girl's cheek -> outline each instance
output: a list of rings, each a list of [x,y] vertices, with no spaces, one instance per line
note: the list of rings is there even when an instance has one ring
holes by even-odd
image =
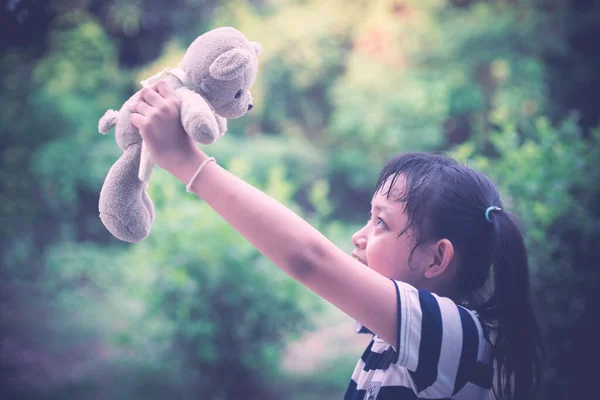
[[[366,252],[365,252],[367,260],[368,263],[371,264],[371,262],[378,258],[377,255],[379,252],[379,247],[376,239],[372,237],[370,237],[368,242],[367,243]]]

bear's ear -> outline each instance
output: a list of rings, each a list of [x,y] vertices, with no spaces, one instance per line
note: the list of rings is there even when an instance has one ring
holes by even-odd
[[[209,72],[212,77],[219,80],[229,81],[234,79],[243,74],[246,69],[251,65],[252,59],[252,55],[248,50],[242,49],[232,49],[220,55],[209,67]]]
[[[257,57],[260,54],[262,47],[260,43],[256,42],[251,42],[251,44],[255,51]]]

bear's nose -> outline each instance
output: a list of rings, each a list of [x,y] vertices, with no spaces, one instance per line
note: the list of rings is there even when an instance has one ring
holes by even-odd
[[[249,104],[248,107],[248,111],[249,111],[253,108],[253,104]]]

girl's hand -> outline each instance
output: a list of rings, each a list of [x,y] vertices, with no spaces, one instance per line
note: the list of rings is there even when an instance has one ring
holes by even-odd
[[[192,138],[185,131],[180,120],[180,101],[165,81],[160,81],[151,88],[142,88],[139,101],[129,108],[131,112],[130,121],[132,125],[138,128],[154,162],[159,166],[181,179],[185,179],[183,171],[191,163],[198,159],[202,152],[198,148]]]

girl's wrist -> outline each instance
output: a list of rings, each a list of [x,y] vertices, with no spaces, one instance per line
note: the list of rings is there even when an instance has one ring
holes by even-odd
[[[193,177],[199,166],[209,158],[205,153],[198,149],[199,150],[194,152],[188,157],[183,160],[170,172],[178,179],[183,183],[187,185]]]

